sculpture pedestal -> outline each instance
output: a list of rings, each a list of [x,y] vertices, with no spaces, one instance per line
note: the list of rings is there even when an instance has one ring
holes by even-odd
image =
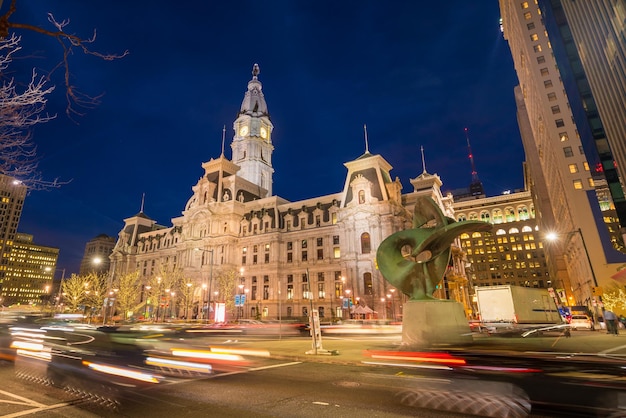
[[[465,315],[463,305],[457,302],[433,300],[410,300],[405,303],[403,307],[402,336],[402,343],[407,346],[426,347],[441,345],[449,345],[470,344],[473,340],[468,322]]]

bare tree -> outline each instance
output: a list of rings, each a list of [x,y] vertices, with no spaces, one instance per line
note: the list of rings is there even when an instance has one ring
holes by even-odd
[[[64,68],[65,97],[67,101],[66,114],[71,118],[82,115],[78,108],[90,108],[99,104],[100,96],[91,96],[84,94],[71,84],[69,58],[76,47],[86,54],[106,60],[112,60],[125,56],[129,51],[120,54],[103,54],[91,50],[90,46],[96,39],[96,32],[88,39],[64,32],[70,20],[58,21],[52,14],[48,13],[48,20],[54,29],[50,30],[31,24],[11,21],[16,8],[17,0],[11,0],[8,10],[0,18],[0,77],[3,81],[0,87],[0,173],[16,178],[31,190],[43,190],[59,187],[68,182],[55,179],[51,181],[44,180],[38,168],[37,148],[32,140],[32,130],[36,125],[47,122],[55,117],[44,113],[47,102],[47,97],[55,88],[49,84],[51,75],[59,68]],[[16,52],[20,50],[20,37],[15,35],[14,30],[27,30],[55,38],[60,44],[62,51],[60,62],[47,76],[40,76],[33,70],[30,80],[24,88],[18,88],[19,84],[12,78],[7,78],[6,74]],[[0,0],[0,10],[4,3]]]
[[[11,0],[8,10],[0,17],[0,38],[7,38],[11,30],[25,30],[34,32],[51,37],[57,40],[62,50],[62,60],[52,72],[58,68],[63,68],[67,103],[66,114],[70,117],[83,114],[77,110],[81,107],[88,108],[98,105],[101,96],[91,96],[83,93],[72,84],[70,78],[70,69],[69,58],[73,53],[76,48],[82,51],[84,54],[93,56],[108,61],[117,59],[125,56],[130,52],[126,51],[120,54],[105,54],[91,50],[91,45],[95,42],[97,33],[95,29],[91,37],[87,38],[82,37],[72,34],[66,32],[66,28],[70,22],[69,18],[61,21],[57,20],[52,13],[48,13],[48,21],[54,29],[47,29],[29,23],[17,22],[11,20],[17,8],[17,0]],[[0,0],[0,10],[2,7],[3,1]]]

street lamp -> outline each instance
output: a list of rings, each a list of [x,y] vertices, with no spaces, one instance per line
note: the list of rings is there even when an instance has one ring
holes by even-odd
[[[146,307],[144,315],[145,316],[143,317],[147,319],[150,315],[149,307],[150,305],[150,300],[151,293],[150,291],[152,287],[150,285],[146,285],[145,288],[147,292],[146,301]],[[154,300],[152,303],[154,304]]]
[[[55,302],[57,307],[59,306],[62,300],[62,292],[64,281],[66,268],[58,269],[51,269],[53,268],[48,266],[43,269],[47,272],[55,271],[62,271],[62,275],[61,280],[59,286],[59,290],[57,294],[56,300]],[[54,282],[54,272],[53,274],[53,278],[52,282]]]
[[[211,302],[210,298],[211,296],[211,291],[213,275],[213,266],[214,250],[212,249],[208,249],[194,248],[194,251],[199,251],[206,252],[210,253],[210,271],[208,291],[207,304],[206,323],[208,323],[210,318],[210,314]]]
[[[581,239],[583,249],[585,254],[589,269],[591,273],[594,288],[591,293],[593,295],[595,294],[594,290],[598,287],[598,283],[588,249],[586,245],[584,237],[581,228],[578,228],[574,230],[569,232],[566,239],[568,239],[576,234],[579,234]],[[545,236],[547,240],[552,241],[557,241],[558,237],[557,233],[553,232],[549,232]],[[597,301],[594,305],[594,319],[597,323],[598,312],[597,311]],[[601,297],[599,297],[599,298],[601,302]]]
[[[186,300],[187,303],[185,304],[187,305],[186,310],[185,318],[188,322],[189,319],[190,305],[191,300],[190,302],[192,292],[191,289],[192,283],[188,282],[190,283],[185,284],[187,285]]]

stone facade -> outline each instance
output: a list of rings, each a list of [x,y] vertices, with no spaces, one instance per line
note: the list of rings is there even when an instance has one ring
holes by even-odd
[[[375,256],[379,243],[390,234],[411,227],[413,206],[417,197],[424,194],[431,196],[448,216],[453,217],[451,196],[442,197],[440,177],[425,172],[411,181],[413,191],[402,195],[400,179],[391,180],[391,165],[381,156],[368,151],[354,160],[346,163],[347,173],[343,190],[338,193],[292,202],[271,194],[271,151],[271,124],[255,66],[239,115],[233,126],[233,161],[222,155],[203,164],[204,173],[192,189],[193,193],[180,216],[173,219],[170,227],[161,226],[142,212],[126,220],[111,256],[111,277],[137,270],[146,284],[155,276],[178,270],[194,289],[193,303],[207,302],[207,287],[216,291],[218,278],[229,274],[237,277],[234,293],[246,294],[246,303],[237,314],[249,318],[305,317],[311,308],[318,309],[322,318],[348,317],[349,297],[355,305],[368,306],[382,318],[399,317],[403,297],[384,280],[377,270]],[[210,291],[208,298],[214,302],[222,299],[222,295]],[[464,268],[454,269],[463,275]]]

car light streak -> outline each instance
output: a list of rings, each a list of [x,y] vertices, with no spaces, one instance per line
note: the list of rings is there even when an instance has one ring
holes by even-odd
[[[159,381],[157,377],[153,375],[122,368],[102,364],[92,363],[87,361],[83,361],[82,364],[88,367],[93,370],[108,374],[119,376],[150,383],[158,383]]]
[[[216,353],[225,353],[242,355],[246,355],[260,357],[265,357],[270,358],[270,352],[266,350],[258,350],[248,349],[234,348],[214,346],[210,347],[210,351]]]
[[[51,355],[49,352],[41,351],[33,351],[27,350],[19,349],[15,351],[17,355],[25,357],[33,358],[46,361],[47,362],[51,361]]]
[[[184,361],[173,360],[153,357],[148,357],[145,363],[148,365],[160,367],[170,367],[183,370],[192,371],[211,372],[213,367],[209,364],[202,364]]]
[[[399,367],[419,368],[423,369],[446,370],[453,370],[453,368],[448,366],[418,364],[400,363],[384,362],[362,361],[363,364],[379,365]]]
[[[43,351],[44,347],[43,343],[24,341],[12,341],[10,347],[13,348],[20,350],[39,351]]]
[[[466,365],[466,360],[452,356],[446,353],[434,353],[412,352],[377,351],[366,350],[363,355],[376,359],[381,359],[402,360],[416,362],[436,363],[456,365]]]
[[[218,353],[209,351],[199,350],[190,350],[172,349],[172,355],[177,356],[184,357],[188,357],[211,360],[230,361],[237,362],[244,360],[243,356],[225,353]]]

